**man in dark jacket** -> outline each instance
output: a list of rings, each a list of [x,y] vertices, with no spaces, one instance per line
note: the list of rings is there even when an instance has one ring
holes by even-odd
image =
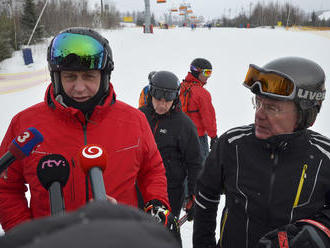
[[[330,140],[324,136],[308,129],[313,124],[320,109],[325,96],[325,74],[321,67],[314,62],[306,59],[294,57],[286,57],[272,61],[261,68],[254,65],[250,67],[243,85],[247,87],[255,94],[254,102],[255,110],[255,124],[231,129],[221,136],[209,156],[197,184],[196,199],[196,211],[193,232],[193,248],[210,248],[216,247],[216,241],[214,235],[216,224],[216,217],[220,194],[226,194],[226,204],[222,213],[220,238],[217,247],[228,248],[237,247],[254,248],[258,244],[258,240],[268,233],[259,243],[260,247],[293,247],[297,248],[318,247],[329,247],[329,217],[330,169]]]
[[[191,120],[182,112],[180,102],[178,98],[179,84],[179,80],[173,73],[166,71],[158,71],[151,79],[150,84],[150,88],[147,106],[140,108],[147,118],[154,136],[165,166],[168,185],[168,192],[171,209],[173,214],[178,217],[183,204],[184,196],[184,181],[187,176],[188,179],[188,188],[190,199],[193,199],[195,185],[197,176],[201,167],[201,160],[198,136],[196,128]]]

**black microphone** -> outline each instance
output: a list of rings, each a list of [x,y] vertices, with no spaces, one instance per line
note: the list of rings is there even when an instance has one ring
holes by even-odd
[[[43,157],[40,160],[37,167],[37,173],[39,180],[44,188],[49,191],[50,201],[51,215],[63,215],[65,209],[63,195],[63,188],[66,184],[68,180],[70,172],[69,162],[61,155],[57,154],[51,154]]]
[[[107,200],[106,194],[103,177],[103,171],[105,170],[107,163],[107,154],[103,148],[99,145],[86,145],[80,149],[79,156],[79,164],[83,171],[84,171],[85,175],[89,175],[90,180],[92,189],[93,197],[96,200]]]
[[[23,132],[13,140],[9,146],[9,151],[4,154],[0,159],[0,174],[10,166],[15,160],[19,160],[24,158],[30,155],[30,154],[34,148],[36,146],[42,142],[43,142],[43,137],[39,131],[36,128],[33,127],[29,128]]]

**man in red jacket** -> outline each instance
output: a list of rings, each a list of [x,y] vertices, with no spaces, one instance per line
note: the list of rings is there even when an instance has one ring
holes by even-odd
[[[215,143],[217,139],[217,127],[215,111],[212,102],[210,93],[204,88],[212,72],[212,67],[211,63],[207,60],[203,58],[197,58],[192,61],[190,67],[190,71],[184,80],[181,84],[181,90],[180,97],[184,112],[191,118],[195,125],[196,125],[200,141],[201,151],[204,162],[209,152],[208,135],[211,139],[210,149]]]
[[[107,40],[95,31],[84,28],[71,28],[61,32],[53,38],[48,49],[47,58],[52,82],[46,91],[44,101],[26,109],[18,114],[13,118],[0,147],[0,156],[6,153],[12,140],[24,130],[30,127],[36,128],[43,135],[44,140],[29,157],[19,161],[15,161],[8,169],[6,177],[0,178],[0,222],[3,229],[7,231],[20,223],[39,217],[50,215],[50,203],[48,191],[43,187],[37,176],[37,168],[45,156],[52,154],[60,154],[68,161],[70,169],[68,180],[63,188],[63,192],[66,211],[72,211],[89,202],[92,197],[90,183],[77,163],[80,148],[87,144],[98,144],[104,147],[108,154],[108,161],[107,166],[103,173],[106,194],[120,203],[137,207],[137,199],[135,185],[137,183],[145,201],[146,207],[150,212],[173,228],[176,224],[175,219],[168,212],[169,205],[167,191],[167,183],[163,163],[147,121],[143,113],[136,109],[116,99],[113,87],[110,81],[111,72],[114,67],[111,50]],[[25,198],[26,184],[29,185],[31,195],[30,206]],[[153,202],[161,202],[158,206]]]

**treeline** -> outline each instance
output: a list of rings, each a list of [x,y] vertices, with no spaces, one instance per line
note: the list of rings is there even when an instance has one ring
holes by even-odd
[[[30,42],[32,44],[52,35],[65,28],[75,26],[82,26],[94,28],[102,28],[113,29],[119,27],[121,18],[125,16],[131,16],[135,25],[142,26],[144,23],[144,12],[120,13],[116,9],[114,5],[105,5],[103,10],[89,10],[87,4],[88,0],[50,0]],[[261,2],[253,4],[251,3],[249,9],[242,9],[237,17],[231,18],[225,15],[213,21],[215,25],[225,27],[240,27],[249,25],[250,27],[263,26],[274,26],[281,22],[283,26],[301,25],[308,26],[330,26],[330,20],[320,20],[315,12],[311,13],[306,13],[297,7],[289,3],[283,4],[276,2],[266,4]],[[23,6],[18,9],[14,9],[11,5],[12,1],[8,1],[8,5],[0,10],[0,61],[10,57],[13,51],[20,49],[27,44],[30,38],[32,31],[46,0],[39,0],[38,2],[31,0],[20,0],[24,2]],[[154,26],[157,22],[153,14],[150,21]]]
[[[87,0],[74,1],[72,0],[50,0],[31,39],[30,44],[33,44],[53,35],[59,31],[68,27],[81,26],[95,28],[102,28],[111,29],[118,28],[120,23],[120,14],[113,5],[105,5],[102,14],[100,10],[89,10],[87,4]],[[14,9],[9,5],[2,9],[0,15],[0,61],[10,57],[13,51],[22,48],[23,45],[27,45],[34,27],[46,1],[44,0],[38,2],[31,0],[25,0],[21,9]]]
[[[288,3],[284,4],[281,4],[277,2],[271,2],[267,4],[259,2],[252,7],[248,10],[246,9],[242,9],[237,17],[233,18],[230,18],[224,15],[220,18],[214,21],[218,26],[231,27],[239,27],[244,26],[249,24],[251,27],[264,26],[276,26],[280,21],[283,26],[301,25],[304,26],[330,26],[330,20],[320,20],[315,12],[311,13],[306,13],[298,7]],[[249,5],[252,6],[252,3]]]

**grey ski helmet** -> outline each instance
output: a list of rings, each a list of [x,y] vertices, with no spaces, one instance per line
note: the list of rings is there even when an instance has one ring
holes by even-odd
[[[156,98],[156,99],[160,99],[164,98],[165,100],[169,101],[177,99],[179,94],[180,82],[176,75],[174,73],[167,71],[157,71],[152,77],[150,81],[150,95]]]
[[[52,82],[54,89],[54,95],[57,96],[60,92],[62,88],[60,78],[60,71],[65,70],[75,70],[79,71],[90,70],[101,70],[101,80],[100,89],[104,92],[108,92],[110,78],[111,72],[114,67],[112,56],[112,52],[107,39],[102,36],[97,32],[91,29],[87,28],[76,27],[63,30],[53,38],[48,48],[47,57],[48,65]]]
[[[275,73],[293,82],[293,86],[292,93],[288,96],[279,96],[275,94],[268,94],[263,92],[260,84],[253,84],[250,88],[253,93],[264,95],[267,97],[283,100],[293,100],[297,107],[299,115],[298,126],[296,130],[304,129],[312,126],[325,98],[325,74],[322,68],[316,63],[308,59],[297,57],[284,57],[272,61],[268,63],[261,68],[262,71],[268,73]]]
[[[151,79],[157,71],[151,71],[148,75],[148,77],[149,83]]]

